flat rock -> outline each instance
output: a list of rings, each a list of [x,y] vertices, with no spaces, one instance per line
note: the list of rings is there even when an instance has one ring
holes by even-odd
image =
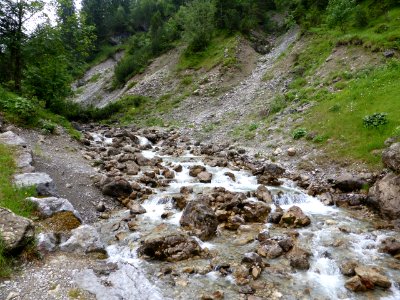
[[[26,141],[22,138],[16,134],[11,131],[7,131],[7,132],[0,134],[0,143],[5,144],[11,146],[26,146]]]
[[[364,284],[368,288],[373,288],[374,286],[378,286],[383,288],[387,288],[391,287],[391,283],[389,279],[384,275],[376,268],[372,267],[361,266],[357,266],[355,269],[355,273],[359,276]]]
[[[0,235],[3,239],[6,252],[11,252],[22,248],[34,238],[34,226],[31,220],[17,215],[7,209],[0,207]]]
[[[88,225],[82,225],[77,228],[71,231],[72,236],[65,242],[60,245],[60,250],[67,252],[83,253],[100,252],[105,252],[105,247],[103,243],[100,238],[99,234],[96,229],[92,226]]]
[[[37,204],[39,212],[43,217],[49,217],[56,213],[64,211],[69,211],[73,213],[79,220],[82,220],[80,215],[78,211],[75,210],[73,206],[68,199],[53,197],[40,198],[30,197],[26,199]]]
[[[40,196],[57,196],[55,189],[55,185],[52,179],[48,174],[44,173],[24,173],[22,174],[18,174],[14,176],[14,182],[17,187],[27,187],[36,186],[37,191]]]
[[[213,175],[209,172],[205,171],[201,172],[197,175],[197,177],[201,183],[211,183]]]

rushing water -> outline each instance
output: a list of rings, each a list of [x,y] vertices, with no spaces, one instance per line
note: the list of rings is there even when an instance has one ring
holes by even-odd
[[[291,181],[285,180],[282,187],[268,187],[273,195],[275,203],[286,209],[295,204],[301,208],[311,219],[311,226],[297,230],[299,236],[297,240],[299,245],[312,253],[310,260],[311,268],[307,271],[292,271],[285,257],[269,260],[271,268],[266,268],[258,281],[264,284],[266,298],[297,299],[400,299],[400,291],[398,285],[400,278],[400,271],[388,267],[397,261],[388,255],[378,251],[381,240],[388,236],[398,236],[395,232],[384,230],[375,230],[370,222],[354,217],[350,211],[331,206],[326,206],[317,199],[306,194]],[[196,157],[188,153],[179,157],[160,156],[166,166],[181,164],[184,170],[178,173],[169,187],[159,190],[142,204],[148,212],[138,217],[139,228],[137,232],[125,234],[121,241],[116,241],[114,227],[116,223],[121,224],[120,220],[130,214],[125,210],[117,212],[108,220],[99,222],[98,227],[105,242],[109,244],[107,251],[109,255],[108,262],[118,263],[119,269],[109,275],[97,276],[90,270],[80,273],[77,277],[81,287],[95,294],[100,299],[198,299],[202,294],[210,295],[217,290],[223,291],[226,299],[241,299],[238,292],[240,287],[236,285],[232,275],[224,276],[214,270],[192,275],[179,273],[173,278],[164,278],[159,274],[160,268],[168,265],[180,270],[185,267],[206,268],[211,261],[203,259],[172,263],[148,262],[138,258],[136,252],[141,238],[164,226],[166,232],[179,228],[179,222],[182,212],[175,210],[169,200],[171,196],[178,193],[183,186],[192,186],[196,194],[219,186],[233,192],[244,192],[256,190],[258,186],[256,177],[245,171],[234,171],[228,168],[211,167],[204,164],[201,157]],[[257,243],[251,239],[247,242],[242,242],[249,235],[255,236],[260,230],[265,229],[270,231],[271,236],[282,234],[286,230],[269,224],[248,226],[248,231],[234,233],[223,230],[213,239],[207,243],[197,239],[202,248],[207,248],[217,254],[217,259],[234,265],[239,263],[244,253],[255,251]],[[380,267],[392,282],[392,287],[388,291],[378,290],[357,294],[349,291],[343,286],[347,278],[340,273],[339,264],[348,259],[353,259],[365,265]],[[212,182],[207,184],[199,183],[197,179],[189,176],[189,168],[194,165],[204,165],[213,175]],[[110,140],[96,134],[93,139],[98,143],[110,144]],[[158,154],[153,149],[141,152],[144,156],[150,158]],[[165,220],[161,218],[161,214],[166,211],[173,212],[173,216]],[[229,171],[235,175],[236,182],[223,174]],[[141,137],[140,142],[143,146],[149,142]],[[121,225],[120,231],[129,232]]]

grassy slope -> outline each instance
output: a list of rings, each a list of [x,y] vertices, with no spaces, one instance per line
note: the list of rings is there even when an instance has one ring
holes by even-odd
[[[368,66],[358,72],[352,73],[341,72],[336,70],[326,82],[321,82],[318,77],[314,76],[315,72],[324,62],[336,45],[344,45],[348,47],[363,47],[371,51],[383,51],[387,49],[400,49],[400,9],[396,8],[384,15],[371,21],[367,28],[363,29],[350,28],[346,33],[321,27],[312,29],[310,35],[306,37],[307,45],[301,52],[296,54],[294,70],[295,75],[288,92],[283,96],[277,97],[272,105],[277,105],[277,112],[293,101],[302,103],[311,102],[317,103],[306,115],[304,119],[297,127],[303,127],[318,134],[318,141],[323,149],[333,158],[339,160],[361,160],[372,168],[381,167],[379,151],[372,151],[384,148],[384,141],[395,134],[400,124],[400,62],[396,59],[386,60],[380,67],[373,69]],[[389,124],[377,129],[368,129],[363,126],[363,117],[375,113],[388,113]],[[341,81],[332,86],[332,79],[339,76],[343,77]],[[321,88],[320,84],[333,87],[335,91],[331,92],[326,88]]]

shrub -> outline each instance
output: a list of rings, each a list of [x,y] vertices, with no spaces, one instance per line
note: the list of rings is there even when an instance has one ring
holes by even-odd
[[[12,115],[20,120],[24,122],[30,122],[35,117],[36,107],[33,101],[27,99],[23,97],[16,96],[8,93],[2,90],[0,93],[0,109]]]
[[[388,123],[387,114],[388,113],[373,113],[375,114],[365,116],[363,119],[363,121],[364,127],[369,128],[378,128]]]
[[[302,128],[297,128],[299,129],[294,130],[292,134],[293,139],[297,140],[302,138],[302,137],[306,136],[307,132],[306,129]]]
[[[40,123],[41,130],[46,134],[51,134],[55,133],[57,125],[49,120],[41,120]]]

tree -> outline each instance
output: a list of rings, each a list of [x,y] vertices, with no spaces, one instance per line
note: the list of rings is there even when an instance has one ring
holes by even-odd
[[[345,32],[345,28],[344,26],[349,17],[352,13],[355,7],[355,1],[353,0],[329,0],[329,3],[327,9],[327,19],[328,25],[332,28],[336,26],[340,26],[341,30]]]
[[[7,74],[4,76],[3,80],[10,80],[14,82],[14,87],[15,91],[20,91],[21,87],[23,63],[22,49],[27,37],[25,26],[26,22],[42,10],[43,6],[42,0],[0,0],[0,42],[2,62],[7,61],[9,62]]]
[[[210,0],[194,0],[186,6],[182,7],[180,15],[183,19],[184,33],[186,39],[189,43],[189,49],[193,51],[198,51],[202,50],[207,46],[211,39],[215,28],[214,22],[214,18],[216,10],[214,3]]]

